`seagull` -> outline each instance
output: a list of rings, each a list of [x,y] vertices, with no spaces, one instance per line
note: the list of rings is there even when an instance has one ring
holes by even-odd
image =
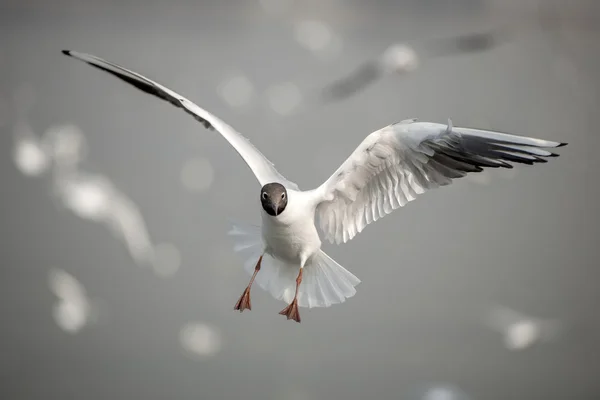
[[[533,34],[541,32],[548,36],[553,47],[561,42],[560,31],[564,29],[577,32],[596,32],[599,26],[594,13],[589,11],[583,15],[574,15],[572,11],[566,13],[558,8],[556,2],[542,2],[532,14],[520,12],[518,16],[508,14],[508,21],[486,30],[446,37],[431,38],[417,42],[412,45],[398,43],[390,45],[384,52],[375,58],[364,62],[346,76],[326,85],[319,96],[325,103],[343,101],[364,90],[378,80],[390,75],[403,75],[414,72],[421,64],[429,63],[439,57],[458,56],[492,51],[512,42],[529,38]]]
[[[428,40],[418,46],[419,52],[407,44],[394,44],[388,47],[381,55],[374,59],[366,61],[348,75],[327,85],[322,91],[322,100],[329,102],[344,100],[365,89],[379,79],[391,75],[402,75],[414,72],[424,60],[429,62],[438,57],[452,56],[485,52],[499,47],[512,39],[512,31],[498,28],[485,31]]]
[[[451,184],[455,179],[490,168],[513,168],[511,163],[536,164],[558,155],[545,149],[561,147],[564,143],[480,129],[455,127],[450,120],[445,124],[408,119],[391,124],[368,135],[332,175],[318,187],[310,190],[301,190],[297,184],[285,178],[266,157],[241,134],[220,119],[174,91],[138,73],[92,55],[63,49],[64,54],[75,58],[115,76],[145,92],[167,101],[191,115],[208,129],[220,133],[238,153],[252,171],[260,186],[261,225],[235,224],[229,234],[235,237],[235,251],[248,253],[243,269],[252,277],[233,309],[238,311],[251,310],[250,290],[254,282],[278,300],[284,300],[288,305],[279,313],[289,320],[301,322],[299,308],[326,307],[344,302],[355,294],[360,280],[321,250],[321,235],[331,243],[345,243],[352,239],[368,225],[410,202],[428,190]]]

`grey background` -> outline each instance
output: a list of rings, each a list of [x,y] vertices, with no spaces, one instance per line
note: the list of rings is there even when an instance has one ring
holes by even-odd
[[[269,17],[256,1],[3,1],[0,6],[0,97],[6,108],[1,120],[2,262],[0,285],[0,399],[38,399],[421,399],[426,386],[447,383],[458,387],[471,399],[600,399],[598,304],[600,300],[598,263],[597,184],[599,138],[596,117],[599,106],[600,34],[592,28],[599,8],[593,0],[558,3],[567,20],[550,33],[537,29],[491,52],[426,62],[412,75],[385,78],[351,99],[305,112],[286,117],[275,114],[265,101],[265,90],[271,83],[291,81],[307,94],[340,77],[395,42],[464,33],[534,14],[534,2],[439,1],[298,1],[284,17]],[[374,224],[345,246],[324,245],[325,251],[362,280],[355,298],[327,309],[301,310],[303,322],[296,325],[276,313],[285,305],[255,288],[252,312],[236,313],[231,310],[248,279],[227,235],[229,218],[258,223],[258,187],[250,171],[226,142],[174,107],[145,95],[118,80],[59,54],[63,48],[92,53],[150,76],[197,102],[241,131],[291,179],[307,190],[320,184],[369,133],[392,122],[411,117],[443,123],[450,116],[456,125],[473,125],[569,143],[558,158],[534,167],[520,166],[510,180],[495,171],[488,186],[465,180],[429,193]],[[123,245],[102,226],[78,218],[55,204],[50,193],[50,177],[30,179],[19,173],[10,156],[16,119],[15,94],[25,84],[36,96],[25,117],[39,135],[52,124],[74,123],[85,133],[90,150],[82,168],[106,175],[139,206],[154,240],[173,242],[181,251],[182,265],[168,280],[134,264]],[[48,288],[48,270],[59,267],[76,277],[102,306],[100,318],[74,335],[63,332],[51,318],[55,297]],[[490,309],[500,304],[530,315],[560,320],[564,327],[558,339],[514,353],[505,349],[502,336],[483,323]],[[323,61],[298,45],[293,38],[292,22],[300,18],[324,19],[343,39],[343,49],[337,58]],[[203,321],[218,328],[223,348],[213,357],[189,358],[178,341],[179,329],[189,321]],[[198,194],[186,192],[178,179],[183,161],[196,155],[210,159],[216,178],[209,190]],[[258,92],[247,108],[231,108],[215,91],[230,70],[244,71]]]

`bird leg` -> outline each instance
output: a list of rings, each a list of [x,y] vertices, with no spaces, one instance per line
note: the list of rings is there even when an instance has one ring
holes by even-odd
[[[250,280],[248,285],[245,289],[239,300],[237,302],[234,307],[234,310],[238,310],[242,312],[246,309],[251,310],[250,290],[253,282],[256,276],[260,269],[263,256],[261,255],[255,267],[255,270]]]
[[[295,295],[291,303],[285,308],[278,313],[281,315],[285,315],[288,320],[292,319],[299,323],[301,322],[298,308],[297,299],[298,292],[300,284],[302,281],[303,268],[300,268],[300,270],[296,280],[296,286]]]

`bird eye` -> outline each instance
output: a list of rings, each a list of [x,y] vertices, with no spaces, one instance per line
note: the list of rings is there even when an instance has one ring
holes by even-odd
[[[281,199],[284,199],[285,197],[285,193],[282,193],[281,195]]]
[[[262,193],[262,197],[265,201],[266,200],[268,196],[266,192],[264,192]]]

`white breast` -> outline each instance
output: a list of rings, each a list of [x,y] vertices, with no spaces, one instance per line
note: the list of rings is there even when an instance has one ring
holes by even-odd
[[[314,222],[315,210],[310,192],[296,192],[288,189],[288,203],[285,210],[276,217],[271,216],[262,210],[262,235],[267,247],[266,251],[273,256],[288,262],[299,265],[303,261],[307,260],[321,248],[321,241]]]

